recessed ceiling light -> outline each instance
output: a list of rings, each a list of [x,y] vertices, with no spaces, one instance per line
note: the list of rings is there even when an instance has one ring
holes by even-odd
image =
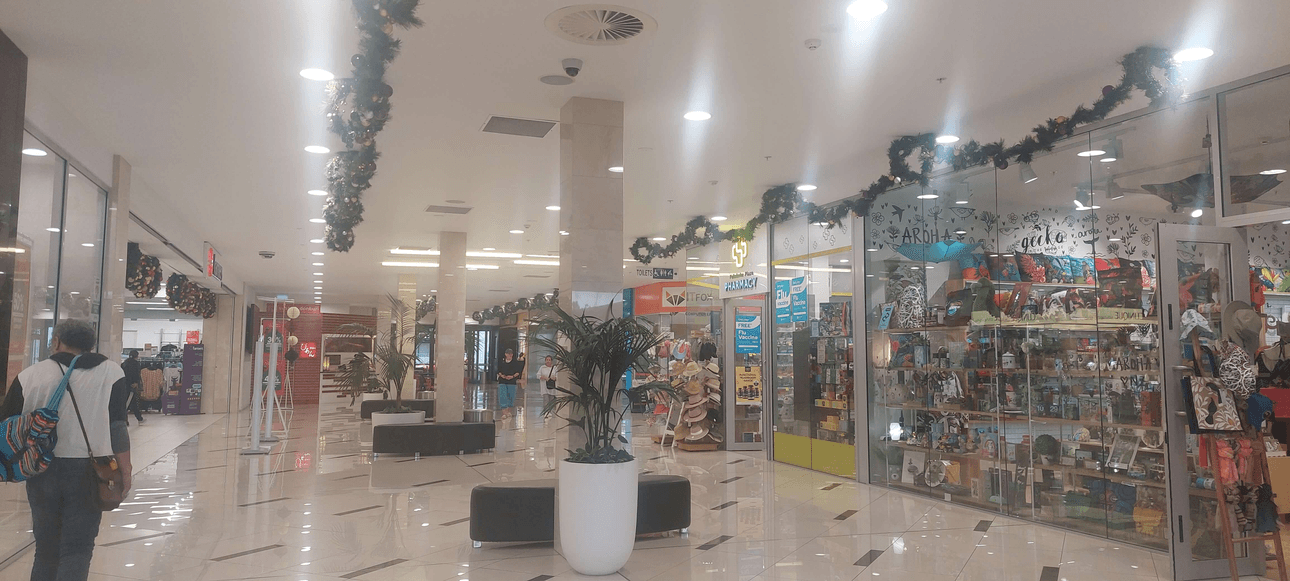
[[[327,70],[316,68],[307,68],[300,71],[299,75],[309,80],[322,81],[330,81],[334,79],[335,75]]]
[[[918,199],[926,200],[939,198],[939,194],[930,193],[925,194],[921,194],[915,197]]]
[[[558,211],[562,208],[561,207],[557,205],[550,205],[545,207],[546,210],[553,211]]]
[[[320,224],[325,223],[325,220],[322,218],[313,218],[308,221],[312,223],[316,223]]]
[[[712,216],[710,219],[715,222],[726,221],[728,218],[724,216]]]
[[[876,252],[879,250],[876,248],[867,248],[866,250],[869,252]]]
[[[1287,170],[1283,169],[1271,169],[1265,170],[1260,172],[1261,175],[1276,175],[1286,173]]]
[[[1123,240],[1120,238],[1108,238],[1108,241],[1113,242],[1117,242]]]
[[[315,238],[317,239],[312,239],[311,238],[310,243],[319,244],[324,242],[324,240],[320,238]]]
[[[330,153],[330,149],[324,146],[315,145],[311,145],[304,148],[306,152],[319,154],[323,154]]]
[[[57,233],[60,232],[60,229],[56,227],[50,227],[45,229],[46,231],[51,232]]]
[[[482,249],[485,251],[493,251],[497,249],[493,247],[492,247],[486,247]]]
[[[1190,217],[1196,218],[1201,217],[1203,214],[1203,210],[1204,209],[1198,208],[1194,210],[1190,213]]]
[[[412,267],[431,268],[435,268],[439,266],[439,263],[429,262],[417,262],[395,261],[383,261],[381,266],[402,267]]]
[[[840,262],[843,263],[848,263],[849,261],[849,259],[841,259]]]
[[[810,184],[801,184],[796,187],[796,191],[813,191],[817,189],[817,186]]]
[[[967,200],[959,200],[954,203],[960,205],[965,205],[969,203],[969,201]]]
[[[489,270],[496,270],[500,268],[498,265],[492,264],[466,264],[467,269],[476,270],[480,269]]]
[[[49,154],[44,150],[36,148],[25,148],[21,150],[22,154],[35,157],[43,157]]]
[[[1281,224],[1286,225],[1290,225],[1290,220],[1284,220],[1286,221],[1282,221]]]
[[[508,232],[511,234],[523,234],[524,230],[517,229],[513,229]]]
[[[569,232],[561,230],[559,233],[562,236],[568,236],[569,234]]]
[[[887,3],[877,0],[858,0],[853,2],[846,8],[846,12],[852,17],[861,21],[869,21],[885,12],[888,8]]]
[[[1180,50],[1173,54],[1173,60],[1180,63],[1201,60],[1211,57],[1215,52],[1211,49],[1203,47],[1193,47]]]
[[[84,247],[94,247],[94,244],[92,243],[86,242],[88,243],[82,243],[81,245]]]
[[[707,120],[711,118],[711,114],[707,112],[703,111],[691,111],[686,113],[685,113],[683,117],[688,120],[695,121],[702,121]]]
[[[312,274],[315,276],[322,276],[325,274],[321,272],[316,272]]]
[[[1076,154],[1079,156],[1084,157],[1088,157],[1104,155],[1107,151],[1096,149],[1090,149],[1092,150],[1083,151]]]
[[[312,263],[312,266],[324,266],[324,263],[320,262],[316,262]]]
[[[612,166],[608,168],[608,171],[615,173],[623,173],[624,169],[622,166]]]
[[[650,240],[655,241],[665,241],[668,239],[664,237],[654,237]]]
[[[554,266],[559,266],[559,260],[538,260],[520,259],[518,260],[513,260],[514,264],[521,265],[531,265]]]
[[[1099,161],[1103,163],[1109,163],[1117,161],[1118,158],[1112,157],[1105,157],[1099,160]]]
[[[938,144],[950,144],[955,143],[961,139],[958,136],[946,134],[935,137],[935,142]]]
[[[313,281],[315,284],[319,284],[323,283],[323,280],[317,280]]]
[[[315,286],[314,289],[316,290],[320,290],[324,287],[320,286]]]
[[[523,255],[519,253],[497,252],[483,251],[485,252],[468,251],[466,254],[467,257],[480,258],[521,258]]]
[[[308,190],[308,195],[319,196],[326,196],[328,192],[324,190],[314,189],[312,190]]]
[[[320,251],[317,251],[310,253],[315,256],[322,256],[325,254],[324,253]]]

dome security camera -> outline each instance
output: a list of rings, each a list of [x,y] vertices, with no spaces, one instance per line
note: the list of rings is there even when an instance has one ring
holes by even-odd
[[[822,44],[822,40],[815,38],[805,40],[805,45],[808,50],[813,51],[817,50]]]
[[[566,74],[570,77],[575,77],[580,73],[583,66],[583,62],[581,59],[573,58],[567,58],[562,60],[562,64],[561,65]]]

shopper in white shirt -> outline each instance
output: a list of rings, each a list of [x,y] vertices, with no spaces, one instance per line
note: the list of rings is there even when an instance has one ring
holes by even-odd
[[[557,376],[551,356],[546,356],[543,364],[538,371],[537,376],[542,385],[541,392],[544,396],[545,404],[549,405],[556,395],[555,385]]]

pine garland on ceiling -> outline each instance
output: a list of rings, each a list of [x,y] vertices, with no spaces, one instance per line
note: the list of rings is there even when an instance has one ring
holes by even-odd
[[[328,195],[323,208],[323,217],[326,223],[324,239],[331,250],[346,252],[355,244],[354,228],[363,220],[362,194],[370,187],[379,154],[376,149],[375,138],[389,120],[393,88],[383,80],[388,66],[398,54],[401,42],[391,36],[395,26],[403,28],[418,27],[424,23],[414,14],[421,0],[353,0],[357,27],[360,31],[359,50],[351,59],[352,69],[351,77],[332,81],[328,88],[328,99],[325,109],[329,131],[340,137],[346,148],[330,159],[326,167],[325,176],[328,182]]]
[[[840,224],[848,213],[864,217],[877,197],[891,189],[914,183],[927,187],[936,163],[948,165],[955,171],[991,164],[1002,171],[1013,161],[1028,164],[1039,151],[1050,151],[1056,142],[1072,135],[1079,126],[1102,120],[1129,99],[1134,89],[1142,91],[1154,107],[1174,104],[1183,95],[1177,65],[1167,49],[1143,46],[1124,56],[1120,61],[1123,73],[1118,85],[1106,85],[1092,107],[1079,106],[1070,115],[1051,118],[1035,127],[1030,135],[1009,147],[1003,140],[984,144],[972,140],[958,147],[936,144],[933,132],[900,137],[891,142],[888,151],[889,173],[878,177],[856,197],[827,207],[820,207],[804,200],[793,183],[777,186],[763,193],[760,212],[743,226],[722,232],[716,223],[703,216],[692,218],[683,231],[672,236],[666,244],[651,243],[647,237],[637,238],[630,248],[631,255],[641,263],[649,264],[653,259],[671,257],[690,246],[703,246],[724,240],[750,241],[759,227],[769,223],[778,223],[798,214],[806,214],[810,223],[822,223],[831,228]],[[909,164],[909,157],[917,152],[917,171]],[[1155,69],[1164,71],[1165,84],[1156,79]]]

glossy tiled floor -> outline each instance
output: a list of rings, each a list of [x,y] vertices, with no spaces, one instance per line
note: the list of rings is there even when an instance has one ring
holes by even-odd
[[[469,492],[482,482],[554,477],[559,455],[553,430],[536,417],[536,399],[522,419],[500,423],[495,453],[428,458],[370,457],[370,425],[357,421],[350,407],[335,403],[299,408],[288,416],[289,431],[269,456],[240,456],[244,432],[237,418],[211,418],[196,436],[178,427],[157,432],[174,447],[136,475],[133,499],[106,517],[92,567],[94,579],[211,581],[240,579],[273,580],[561,581],[577,578],[551,544],[490,545],[474,550],[467,536]],[[1171,579],[1167,556],[852,482],[763,460],[759,454],[659,450],[639,426],[633,443],[645,471],[685,475],[693,484],[693,521],[688,538],[674,534],[639,540],[630,562],[612,580],[844,580],[865,579],[1083,581]],[[26,579],[31,561],[30,553],[0,573],[0,579]],[[147,446],[164,445],[153,437]]]

